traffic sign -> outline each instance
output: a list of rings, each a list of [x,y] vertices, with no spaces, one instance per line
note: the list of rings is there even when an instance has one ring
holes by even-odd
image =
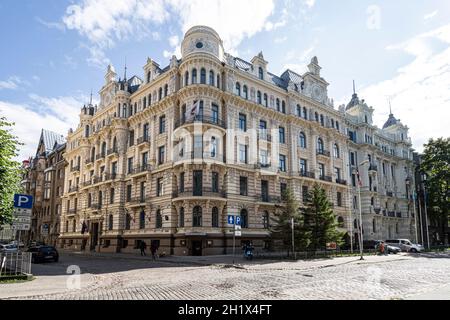
[[[30,218],[32,214],[32,210],[30,209],[14,208],[13,214],[15,215],[13,216],[30,216]]]
[[[241,230],[241,226],[239,225],[235,225],[235,230]]]
[[[17,208],[28,209],[32,209],[33,201],[33,197],[28,195],[16,194],[14,196],[14,207]]]
[[[235,231],[235,236],[237,237],[241,237],[242,236],[242,232],[240,231]]]
[[[30,224],[22,223],[13,223],[12,228],[13,230],[26,231],[30,230],[31,229],[31,225]]]
[[[31,222],[31,217],[27,216],[17,216],[16,218],[15,216],[14,222],[17,223],[21,223],[30,224]]]
[[[240,216],[236,216],[235,222],[236,220],[236,225],[240,226],[241,224],[241,217]]]
[[[235,217],[236,216],[228,215],[227,220],[229,225],[234,225]]]
[[[43,224],[41,227],[41,234],[45,236],[47,236],[49,233],[49,225],[47,224]]]

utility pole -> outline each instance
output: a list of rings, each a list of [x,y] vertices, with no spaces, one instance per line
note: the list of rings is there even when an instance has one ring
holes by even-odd
[[[294,219],[292,216],[291,220],[292,236],[292,253],[293,251],[294,260],[296,260],[295,246],[294,233]]]

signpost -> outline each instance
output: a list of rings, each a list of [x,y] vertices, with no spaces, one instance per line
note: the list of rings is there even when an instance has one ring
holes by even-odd
[[[236,241],[236,237],[240,237],[242,236],[241,229],[241,217],[239,216],[228,215],[227,220],[229,226],[230,224],[233,228],[233,266],[235,263],[235,253]]]
[[[20,239],[21,231],[27,231],[31,229],[31,220],[33,201],[33,197],[28,195],[16,194],[14,196],[14,210],[13,214],[14,216],[14,220],[12,226],[13,231],[18,231],[18,239],[17,243],[19,249],[20,247]]]

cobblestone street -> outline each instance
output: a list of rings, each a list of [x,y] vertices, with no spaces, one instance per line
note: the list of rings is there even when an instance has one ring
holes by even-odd
[[[185,299],[189,300],[230,299],[357,299],[406,299],[411,298],[426,299],[428,294],[435,299],[450,299],[450,254],[427,254],[415,255],[401,254],[394,256],[371,256],[360,262],[357,257],[350,257],[310,261],[284,262],[264,260],[257,260],[249,263],[237,258],[238,268],[231,265],[231,257],[166,257],[154,262],[149,258],[121,255],[101,255],[89,256],[72,253],[62,253],[60,263],[52,263],[33,265],[34,281],[16,284],[0,284],[0,299],[119,299],[160,300]],[[76,277],[67,275],[67,268],[72,265],[79,266],[81,273],[79,289],[70,289],[76,281]]]

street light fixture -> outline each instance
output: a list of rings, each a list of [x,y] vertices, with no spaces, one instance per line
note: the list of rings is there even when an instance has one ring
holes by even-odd
[[[368,161],[370,160],[365,160],[358,165],[358,187],[359,207],[359,224],[360,234],[359,238],[360,254],[360,260],[364,260],[363,253],[363,230],[362,215],[361,196],[361,176],[360,172],[359,167],[361,167],[370,162]]]

